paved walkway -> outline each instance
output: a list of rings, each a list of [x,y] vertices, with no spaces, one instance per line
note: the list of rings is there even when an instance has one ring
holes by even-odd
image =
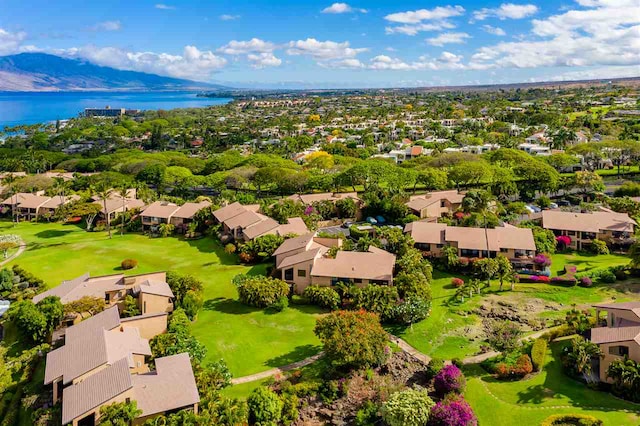
[[[23,240],[18,247],[18,249],[16,253],[15,253],[11,256],[1,262],[0,263],[0,267],[10,262],[23,253],[26,248],[26,242],[25,244]]]
[[[273,376],[280,374],[284,372],[292,370],[306,366],[311,364],[315,362],[324,356],[324,352],[320,352],[320,353],[297,362],[281,367],[279,367],[269,370],[251,375],[232,379],[231,382],[234,385],[251,382],[264,379]]]

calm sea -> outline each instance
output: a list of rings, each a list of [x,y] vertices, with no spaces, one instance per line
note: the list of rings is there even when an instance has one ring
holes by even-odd
[[[108,105],[114,108],[120,108],[150,110],[201,107],[228,103],[232,99],[222,98],[198,98],[194,92],[144,92],[140,93],[118,92],[66,92],[44,93],[18,93],[0,92],[0,127],[48,122],[76,117],[87,108],[97,107],[102,108]]]

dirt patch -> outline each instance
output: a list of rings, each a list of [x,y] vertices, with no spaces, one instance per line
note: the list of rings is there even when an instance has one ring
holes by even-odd
[[[518,300],[511,299],[507,300],[502,297],[495,295],[489,295],[483,299],[479,307],[472,311],[483,319],[489,319],[506,320],[518,323],[522,326],[524,331],[536,331],[545,328],[545,320],[541,319],[540,314],[544,312],[554,311],[558,311],[563,308],[561,304],[540,299],[534,298],[529,298]]]

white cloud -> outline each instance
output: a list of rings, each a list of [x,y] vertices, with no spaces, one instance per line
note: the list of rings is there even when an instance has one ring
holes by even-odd
[[[563,81],[593,79],[622,78],[629,77],[638,77],[638,66],[620,66],[618,67],[602,67],[590,69],[570,71],[557,75],[543,78],[546,80],[557,81]]]
[[[112,47],[85,46],[85,47],[61,50],[54,52],[64,56],[81,58],[86,59],[96,64],[120,69],[146,72],[180,78],[185,78],[203,81],[208,81],[216,71],[224,67],[227,63],[226,59],[216,55],[210,51],[201,51],[194,46],[185,46],[181,55],[174,55],[166,53],[142,52],[134,52]]]
[[[400,12],[386,15],[384,19],[394,24],[402,24],[400,25],[389,26],[384,29],[387,34],[398,33],[408,35],[415,35],[420,32],[425,31],[437,31],[447,29],[455,28],[455,25],[448,20],[450,18],[462,15],[466,10],[461,6],[440,6],[433,9],[423,9],[412,11]]]
[[[444,52],[436,59],[425,56],[420,57],[419,60],[412,62],[406,62],[400,59],[386,55],[379,55],[372,58],[369,62],[365,64],[356,59],[354,60],[346,60],[330,64],[331,67],[374,70],[385,71],[421,71],[430,70],[435,71],[440,70],[463,69],[464,65],[461,62],[463,57],[449,52]]]
[[[219,19],[225,21],[229,21],[236,20],[241,18],[241,15],[223,14],[219,16]]]
[[[497,8],[484,8],[474,12],[473,15],[475,20],[484,20],[493,17],[503,20],[508,19],[521,19],[537,13],[538,7],[532,4],[523,4],[503,3]]]
[[[580,0],[581,5],[592,8],[585,10],[572,10],[540,20],[534,20],[532,35],[526,40],[500,43],[496,45],[482,47],[472,56],[470,66],[475,69],[498,68],[578,67],[603,66],[636,66],[640,71],[640,4],[630,5],[628,0]]]
[[[267,52],[260,53],[252,53],[247,55],[247,60],[251,63],[252,67],[259,69],[269,67],[277,67],[282,64],[282,60],[276,57],[273,53]]]
[[[27,35],[25,32],[19,32],[13,33],[6,30],[0,28],[0,54],[4,55],[14,53],[18,51]]]
[[[446,44],[461,44],[465,43],[467,38],[468,39],[472,37],[468,34],[463,32],[448,32],[437,35],[439,36],[427,39],[428,43],[434,46],[442,46]]]
[[[231,55],[241,55],[251,53],[271,53],[275,48],[275,44],[256,38],[252,39],[247,41],[240,41],[232,40],[224,46],[218,49],[219,52]]]
[[[89,28],[92,31],[117,31],[121,30],[122,26],[120,21],[118,20],[114,20],[116,21],[106,21],[98,23],[95,25]]]
[[[489,25],[483,25],[482,28],[485,32],[498,36],[504,36],[507,34],[506,33],[502,28]]]
[[[349,58],[337,61],[334,61],[327,65],[319,64],[324,67],[336,68],[359,69],[365,68],[365,65],[359,60],[355,58]]]
[[[309,38],[305,40],[290,41],[288,45],[287,53],[293,56],[297,56],[301,55],[310,56],[318,61],[325,61],[349,58],[353,58],[360,53],[368,51],[368,48],[351,48],[349,42],[319,41],[314,38]]]
[[[167,4],[158,3],[157,5],[156,3],[154,7],[157,9],[164,10],[174,10],[175,8],[174,6],[166,5]]]
[[[329,14],[338,14],[358,12],[363,13],[367,13],[367,9],[354,8],[348,4],[340,2],[336,2],[322,10],[322,13]]]

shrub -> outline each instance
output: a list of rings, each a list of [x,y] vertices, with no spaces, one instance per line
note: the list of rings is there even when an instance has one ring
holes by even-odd
[[[446,398],[435,405],[431,412],[431,424],[434,426],[477,426],[477,419],[470,405],[460,396],[456,395],[456,396]]]
[[[464,280],[460,278],[455,277],[451,279],[451,286],[452,284],[455,288],[459,288],[463,286],[464,286]]]
[[[603,240],[594,239],[589,246],[589,250],[595,254],[599,254],[606,255],[610,253],[607,245],[606,242],[602,241]]]
[[[540,371],[544,364],[545,359],[547,350],[547,340],[543,338],[539,338],[535,340],[533,345],[531,349],[531,360],[536,371]]]
[[[430,314],[431,302],[423,298],[413,296],[403,300],[394,307],[392,315],[393,321],[399,324],[409,325],[424,320]]]
[[[609,283],[613,283],[616,281],[616,277],[614,273],[608,269],[606,270],[601,271],[598,278],[600,282],[606,283],[611,284]]]
[[[504,360],[496,365],[494,371],[499,378],[504,379],[508,379],[521,378],[529,374],[533,371],[533,367],[530,356],[522,353],[513,363],[513,358],[503,357]]]
[[[499,351],[512,351],[518,344],[522,331],[516,323],[509,321],[490,320],[485,323],[485,330],[488,343],[495,349]]]
[[[433,357],[429,362],[427,366],[426,373],[429,379],[430,379],[436,376],[444,367],[444,362],[442,359]]]
[[[542,253],[535,256],[533,262],[540,267],[546,267],[550,266],[552,262],[550,257],[546,254]]]
[[[339,366],[359,368],[382,364],[388,357],[387,334],[381,326],[379,321],[379,317],[375,314],[361,310],[359,311],[336,311],[318,319],[314,331],[317,337],[322,341],[327,358],[335,365]]]
[[[557,244],[560,249],[563,249],[567,247],[571,244],[571,239],[569,236],[561,235],[562,236],[557,236],[556,239]]]
[[[121,263],[121,268],[124,270],[128,270],[133,269],[138,266],[138,261],[134,259],[124,259]]]
[[[275,425],[280,421],[284,404],[278,395],[274,392],[264,387],[258,387],[251,393],[247,399],[247,403],[249,410],[249,420],[250,424],[254,424]]]
[[[591,278],[585,276],[580,279],[579,285],[582,287],[590,287],[592,286],[592,282]]]
[[[237,249],[237,248],[233,243],[229,243],[225,245],[224,250],[226,253],[231,254],[235,253]]]
[[[378,410],[378,406],[374,402],[370,401],[366,401],[361,408],[357,411],[355,421],[355,426],[369,426],[377,424],[379,420]]]
[[[393,393],[390,398],[382,405],[381,413],[384,420],[389,426],[403,426],[407,425],[422,426],[426,425],[429,419],[430,411],[435,404],[428,394],[425,390],[412,390],[411,389]]]
[[[281,397],[283,403],[282,414],[282,423],[286,426],[291,424],[297,420],[299,415],[298,408],[299,400],[297,396],[289,393],[290,394],[283,394]]]
[[[354,307],[378,314],[382,321],[387,321],[393,318],[394,314],[394,310],[399,298],[397,286],[385,286],[370,284],[363,288],[353,287],[351,291],[352,293]]]
[[[454,365],[446,365],[434,376],[434,386],[438,395],[443,396],[452,392],[458,393],[462,393],[466,385],[466,380],[460,369]]]
[[[574,276],[570,275],[561,275],[563,276],[559,276],[551,278],[551,283],[556,284],[570,286],[575,286],[577,282],[576,278]]]
[[[539,426],[569,426],[573,425],[578,426],[602,426],[604,423],[600,420],[592,416],[581,414],[558,414],[547,417]]]
[[[288,298],[285,296],[281,296],[275,303],[270,306],[270,308],[277,312],[281,312],[288,308],[289,304]]]
[[[309,299],[310,302],[321,307],[327,308],[332,310],[336,310],[339,305],[341,300],[339,294],[333,288],[329,287],[322,287],[313,285],[307,287],[304,291],[303,296]]]
[[[262,308],[271,306],[279,302],[281,298],[289,296],[289,286],[285,281],[264,276],[257,276],[239,275],[234,277],[233,281],[238,291],[240,302],[250,306]]]

